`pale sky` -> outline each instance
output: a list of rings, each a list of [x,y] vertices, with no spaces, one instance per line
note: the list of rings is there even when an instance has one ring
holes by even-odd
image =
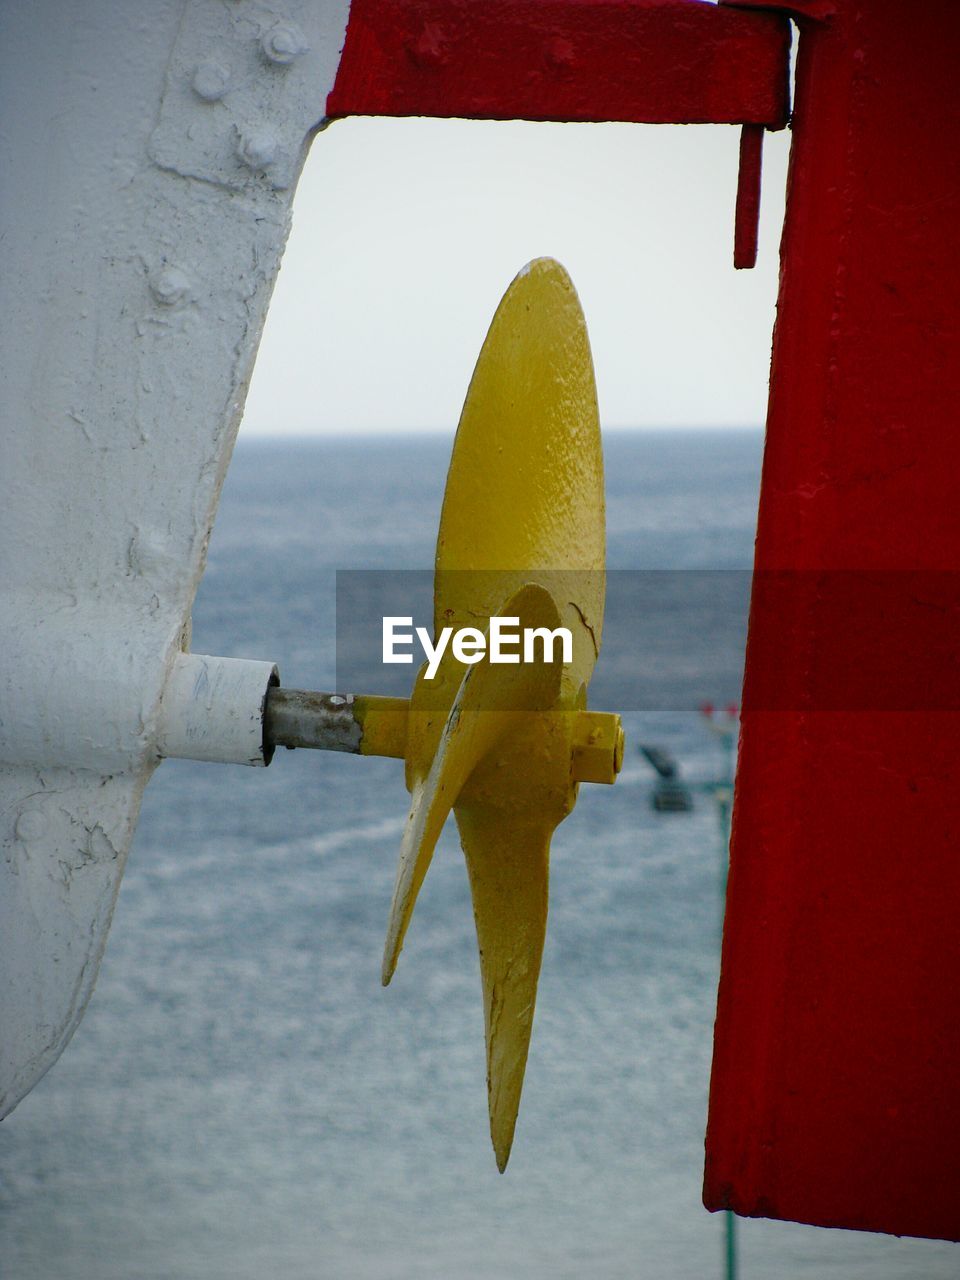
[[[766,134],[759,258],[754,271],[733,271],[732,251],[739,129],[731,126],[660,126],[367,119],[340,120],[316,138],[296,197],[292,232],[269,314],[242,427],[247,436],[454,430],[478,350],[499,299],[515,273],[532,258],[549,254],[565,264],[587,314],[604,427],[761,425],[764,421],[789,133]]]

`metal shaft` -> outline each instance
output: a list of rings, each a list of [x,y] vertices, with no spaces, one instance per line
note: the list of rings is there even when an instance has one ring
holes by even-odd
[[[304,748],[379,755],[402,758],[405,752],[408,705],[406,699],[326,693],[276,687],[269,690],[264,711],[264,740],[268,747]]]
[[[351,696],[278,688],[269,690],[264,713],[264,739],[272,747],[309,748],[359,753],[363,730],[353,715],[354,700]]]
[[[277,747],[317,749],[399,758],[406,755],[409,708],[408,699],[366,695],[337,694],[273,687],[267,693],[264,714],[264,746],[267,754]],[[623,755],[623,734],[619,717],[605,713],[579,711],[574,722],[572,769],[573,780],[582,782],[613,783],[621,766]]]

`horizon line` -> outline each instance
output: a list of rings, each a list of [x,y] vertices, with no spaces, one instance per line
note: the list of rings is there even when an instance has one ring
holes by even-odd
[[[266,431],[255,428],[245,428],[241,425],[236,439],[261,442],[275,441],[280,442],[334,441],[341,442],[357,439],[447,437],[453,434],[455,427],[441,426],[413,427],[364,427],[341,431],[322,429],[311,431]],[[690,434],[698,432],[722,433],[729,432],[764,432],[765,424],[724,423],[718,424],[693,423],[665,425],[612,423],[602,425],[603,434],[669,434]]]

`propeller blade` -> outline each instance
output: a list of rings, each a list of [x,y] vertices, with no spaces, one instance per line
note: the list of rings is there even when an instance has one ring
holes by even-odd
[[[456,807],[456,818],[467,863],[479,948],[483,991],[490,1132],[498,1167],[504,1173],[512,1145],[528,1054],[547,919],[550,840],[558,819],[538,812],[508,812],[486,805]]]
[[[561,664],[539,661],[494,666],[486,658],[466,670],[435,747],[428,736],[417,739],[420,718],[430,724],[430,714],[411,710],[411,805],[403,837],[383,959],[382,982],[387,986],[392,978],[415,902],[446,819],[477,766],[498,743],[515,734],[523,718],[556,705],[562,674]],[[499,611],[503,617],[518,617],[520,627],[559,627],[558,611],[548,593],[534,584],[522,587]],[[445,655],[447,668],[460,665]]]
[[[563,266],[546,257],[529,263],[510,284],[493,318],[467,392],[452,453],[437,540],[434,626],[482,626],[504,599],[526,582],[540,582],[556,600],[563,622],[574,636],[574,661],[566,673],[569,699],[589,680],[600,647],[604,606],[605,512],[602,447],[593,367],[585,320],[576,291]]]

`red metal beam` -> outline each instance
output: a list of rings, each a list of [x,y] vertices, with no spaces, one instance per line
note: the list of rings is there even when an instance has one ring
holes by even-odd
[[[960,735],[952,622],[960,613],[960,250],[960,96],[956,92],[960,10],[952,0],[913,5],[897,0],[841,0],[823,24],[801,21],[793,143],[757,546],[757,576],[751,622],[707,1144],[705,1203],[712,1209],[917,1236],[960,1238]],[[860,673],[880,672],[871,689]]]
[[[337,79],[327,102],[327,117],[366,115],[586,121],[612,120],[657,123],[751,123],[781,129],[787,119],[789,23],[778,14],[741,12],[696,0],[353,0]]]

